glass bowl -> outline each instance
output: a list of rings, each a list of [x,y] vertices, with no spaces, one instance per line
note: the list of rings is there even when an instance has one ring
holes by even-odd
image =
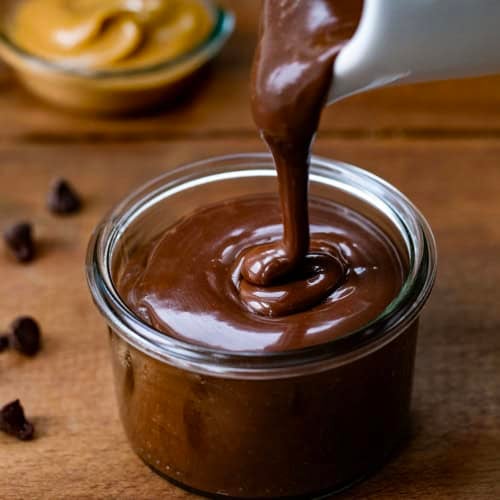
[[[108,327],[116,389],[122,422],[133,449],[149,467],[175,483],[204,494],[244,498],[313,497],[342,489],[380,467],[404,440],[408,426],[419,314],[432,289],[436,271],[436,250],[433,235],[425,219],[406,197],[382,179],[356,167],[316,157],[311,160],[310,193],[350,207],[373,221],[391,238],[408,264],[408,274],[399,294],[378,318],[356,331],[324,344],[283,352],[234,352],[194,345],[157,331],[139,319],[126,305],[117,292],[113,280],[114,272],[141,244],[156,237],[177,220],[201,206],[241,195],[277,193],[276,171],[268,154],[241,154],[200,161],[169,172],[148,183],[117,205],[96,229],[89,244],[86,269],[91,294]]]
[[[100,114],[119,114],[136,112],[149,109],[158,104],[171,101],[190,88],[189,84],[195,80],[198,73],[221,49],[234,29],[234,17],[232,13],[219,7],[214,7],[215,22],[213,30],[205,40],[190,51],[175,59],[144,67],[119,70],[88,70],[70,67],[60,63],[40,58],[20,48],[8,33],[13,13],[22,0],[4,0],[0,6],[0,56],[14,71],[23,85],[34,94],[55,105],[79,111]]]

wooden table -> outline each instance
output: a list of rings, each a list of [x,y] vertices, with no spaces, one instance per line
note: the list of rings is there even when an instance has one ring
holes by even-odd
[[[247,79],[255,35],[258,4],[255,0],[235,0],[230,3],[238,15],[238,30],[193,98],[169,110],[141,118],[100,120],[63,113],[40,103],[20,88],[8,70],[0,69],[0,226],[25,218],[34,222],[40,257],[29,266],[18,266],[0,252],[0,330],[6,329],[13,318],[23,313],[35,316],[43,327],[44,349],[34,360],[9,352],[0,355],[0,405],[19,396],[37,428],[37,440],[24,443],[0,434],[0,498],[5,499],[126,499],[195,498],[160,479],[140,462],[129,448],[119,422],[115,403],[103,321],[93,306],[84,279],[83,266],[86,244],[94,225],[117,200],[144,181],[180,163],[217,154],[263,149],[254,129],[247,105]],[[437,285],[422,318],[415,383],[413,436],[407,447],[378,474],[346,493],[342,498],[469,499],[499,499],[500,491],[500,77],[480,80],[431,84],[378,91],[342,102],[325,113],[315,152],[363,166],[388,179],[415,201],[433,226],[439,247],[440,261]],[[58,175],[72,180],[86,200],[82,214],[61,220],[44,210],[47,184]]]

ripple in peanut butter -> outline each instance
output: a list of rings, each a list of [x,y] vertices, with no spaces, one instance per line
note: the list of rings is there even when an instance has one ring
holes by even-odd
[[[406,271],[395,245],[381,229],[362,215],[325,199],[312,197],[310,201],[310,225],[312,254],[331,254],[339,266],[339,273],[327,296],[320,302],[297,312],[271,317],[256,312],[245,300],[245,294],[241,295],[242,279],[238,265],[243,255],[252,247],[279,242],[284,234],[278,196],[263,195],[235,199],[202,208],[177,222],[153,241],[146,241],[130,254],[119,256],[115,280],[118,291],[130,308],[143,320],[164,333],[191,343],[236,351],[285,351],[327,342],[364,326],[381,314],[400,291]],[[294,283],[281,283],[276,286],[286,286]]]
[[[10,35],[21,48],[42,58],[74,67],[89,69],[119,69],[143,67],[174,59],[193,49],[205,40],[212,30],[215,22],[213,9],[210,3],[202,0],[27,0],[22,2],[15,15]]]

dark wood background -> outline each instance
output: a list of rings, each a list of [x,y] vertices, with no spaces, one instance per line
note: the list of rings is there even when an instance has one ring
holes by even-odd
[[[84,279],[83,266],[86,243],[95,224],[115,202],[144,181],[183,162],[220,154],[264,149],[253,127],[248,106],[248,71],[255,38],[259,2],[252,0],[227,0],[238,16],[237,31],[193,97],[168,110],[134,119],[98,119],[61,112],[34,99],[20,87],[8,69],[0,66],[0,226],[23,218],[34,222],[40,257],[29,266],[18,266],[0,251],[0,331],[6,329],[13,318],[23,313],[35,316],[43,326],[44,350],[32,361],[12,352],[0,354],[0,405],[20,396],[37,429],[37,439],[26,444],[0,434],[0,497],[4,499],[66,498],[125,499],[194,498],[151,473],[130,450],[119,423],[113,391],[104,324],[91,302]],[[370,169],[399,187],[419,206],[435,230],[440,258],[436,288],[422,316],[415,381],[413,437],[406,448],[382,471],[340,497],[358,499],[500,499],[500,77],[386,89],[348,99],[325,112],[315,152]],[[86,200],[83,213],[66,219],[54,218],[45,209],[45,196],[50,180],[61,175],[73,181]]]

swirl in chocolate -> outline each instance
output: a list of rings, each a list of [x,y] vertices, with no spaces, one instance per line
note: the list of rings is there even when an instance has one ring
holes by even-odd
[[[255,312],[273,317],[296,312],[316,304],[325,299],[342,281],[347,269],[340,265],[338,254],[314,251],[315,243],[310,243],[308,205],[308,173],[310,149],[332,79],[332,68],[336,55],[352,35],[359,21],[362,0],[343,2],[332,0],[281,1],[269,0],[264,2],[261,36],[254,62],[251,92],[254,119],[274,158],[278,174],[284,231],[283,240],[250,249],[243,257],[241,272],[243,279],[241,286],[241,299]]]
[[[258,287],[253,293],[240,278],[241,256],[251,247],[278,243],[284,237],[278,196],[262,195],[237,198],[206,206],[183,218],[152,241],[146,241],[132,252],[120,259],[115,274],[115,280],[120,294],[132,310],[147,323],[168,334],[192,343],[235,351],[280,351],[305,347],[326,342],[363,327],[379,315],[396,296],[402,285],[404,268],[395,245],[376,225],[358,213],[325,199],[313,197],[310,201],[312,252],[302,265],[300,278],[294,283],[277,284],[270,287]],[[317,287],[333,289],[323,301],[311,305]],[[272,307],[279,313],[274,317],[268,317],[267,307]],[[308,281],[308,288],[303,291],[302,280]],[[241,300],[242,295],[251,307],[245,307]]]

